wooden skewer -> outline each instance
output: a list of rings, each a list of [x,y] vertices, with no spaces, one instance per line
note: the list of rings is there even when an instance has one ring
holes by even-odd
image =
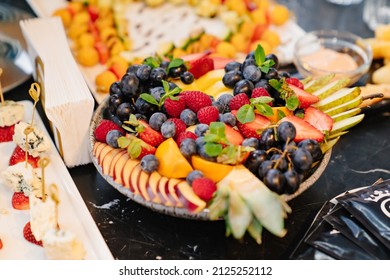
[[[51,198],[55,203],[55,213],[56,223],[58,226],[58,210],[59,198],[58,189],[57,185],[53,184],[51,184],[50,187],[50,194]]]
[[[34,101],[33,108],[31,123],[31,127],[33,125],[35,113],[37,102],[39,101],[40,95],[40,87],[38,83],[32,83],[30,88],[29,90],[29,94]]]
[[[34,131],[33,127],[32,126],[28,126],[24,131],[25,137],[25,166],[27,169],[28,159],[28,149],[29,151],[28,136],[29,134]]]
[[[42,176],[41,180],[42,184],[42,200],[44,203],[46,199],[45,182],[45,169],[49,163],[49,159],[46,157],[42,158],[38,161],[38,166],[41,168],[42,172]]]

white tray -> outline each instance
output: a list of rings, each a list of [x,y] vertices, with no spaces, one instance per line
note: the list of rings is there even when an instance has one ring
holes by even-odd
[[[51,141],[52,146],[49,155],[50,163],[45,170],[46,184],[55,183],[59,189],[60,202],[58,211],[60,228],[72,231],[83,243],[87,252],[86,259],[103,259],[107,260],[114,259],[85,204],[64,163],[55,147],[54,143]],[[14,210],[10,201],[14,192],[0,181],[0,237],[3,243],[3,247],[0,251],[0,259],[30,259],[41,260],[46,258],[43,248],[26,241],[23,236],[23,227],[29,220],[29,210]],[[7,168],[9,159],[16,145],[12,142],[0,143],[0,172]],[[32,110],[32,103],[28,101],[21,101],[25,108],[25,121],[31,120]],[[48,135],[42,121],[36,111],[35,116],[35,122],[39,128]]]
[[[172,10],[172,4],[164,4],[162,7],[145,9],[143,3],[132,3],[126,7],[126,16],[129,22],[128,29],[134,43],[134,51],[128,54],[135,57],[149,55],[153,55],[162,42],[167,42],[171,41],[178,43],[183,39],[188,37],[190,31],[197,27],[202,27],[209,33],[220,37],[227,34],[227,30],[220,20],[214,19],[200,18],[196,16],[192,8],[185,6],[176,6]],[[271,26],[280,36],[282,41],[276,52],[278,56],[280,64],[288,64],[293,62],[293,49],[297,40],[306,32],[291,19],[287,23],[281,26]],[[39,17],[49,17],[57,9],[67,5],[66,0],[27,0],[30,6]],[[95,77],[106,69],[103,65],[99,65],[92,67],[80,67],[88,85],[92,92],[96,100],[100,104],[108,94],[102,94],[97,92],[95,82]]]

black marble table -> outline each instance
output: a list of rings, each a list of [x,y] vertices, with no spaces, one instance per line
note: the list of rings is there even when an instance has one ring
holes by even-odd
[[[76,184],[92,216],[96,222],[115,259],[251,259],[288,259],[310,225],[314,217],[324,202],[344,191],[354,188],[371,184],[380,178],[390,179],[390,102],[382,102],[374,107],[365,110],[365,119],[339,141],[333,150],[330,162],[322,176],[311,188],[289,203],[293,211],[286,220],[287,234],[284,238],[278,238],[266,232],[263,235],[263,245],[257,245],[249,236],[240,241],[225,237],[224,221],[213,222],[186,220],[158,214],[131,201],[112,188],[98,173],[92,164],[68,169]],[[328,3],[324,0],[313,1],[309,0],[296,1],[286,0],[281,2],[287,4],[295,13],[298,24],[307,31],[319,29],[334,29],[350,31],[363,37],[370,37],[374,35],[362,21],[362,4],[343,7]],[[6,99],[22,100],[29,99],[28,89],[33,80],[31,79],[5,94]],[[2,1],[19,7],[33,13],[24,1],[6,0]],[[294,73],[295,69],[291,64],[285,68]]]

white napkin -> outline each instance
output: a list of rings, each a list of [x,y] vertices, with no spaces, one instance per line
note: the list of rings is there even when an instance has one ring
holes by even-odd
[[[64,160],[65,164],[69,167],[90,163],[91,161],[88,150],[88,131],[94,108],[94,100],[88,87],[71,52],[61,20],[57,17],[43,18],[29,19],[21,21],[20,25],[28,46],[28,51],[34,66],[38,57],[42,60],[44,67],[42,80],[36,68],[35,71],[35,79],[40,82],[44,95],[42,99],[45,112],[52,125],[55,142]]]

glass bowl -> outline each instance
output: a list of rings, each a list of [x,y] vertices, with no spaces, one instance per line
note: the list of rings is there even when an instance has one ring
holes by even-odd
[[[299,39],[295,45],[294,50],[294,63],[298,71],[304,78],[310,76],[314,77],[323,76],[329,74],[335,74],[335,78],[350,78],[350,85],[356,83],[363,75],[367,73],[372,62],[372,51],[370,46],[360,37],[349,32],[333,30],[320,30],[308,33]]]

